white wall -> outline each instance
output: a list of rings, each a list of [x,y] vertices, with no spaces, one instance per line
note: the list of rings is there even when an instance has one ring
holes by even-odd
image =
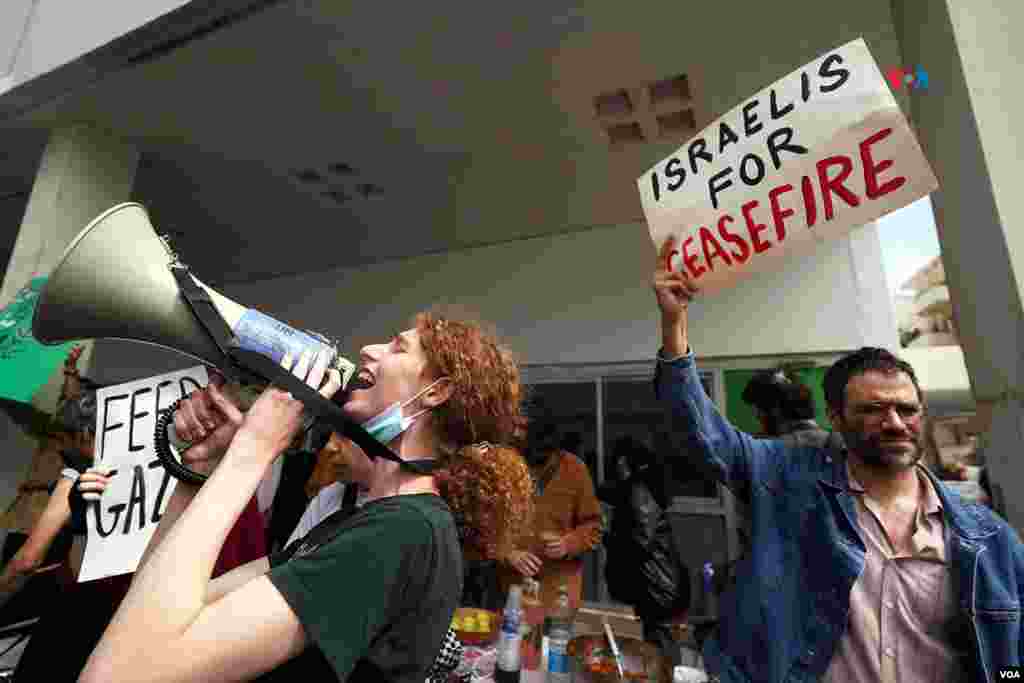
[[[99,0],[79,1],[57,0],[4,0],[0,9],[0,59],[16,44],[21,44],[16,54],[9,54],[7,62],[0,60],[0,93],[65,64],[131,31],[176,8],[188,4],[188,0]],[[10,73],[6,79],[2,78],[8,64]]]
[[[344,270],[228,286],[223,292],[246,305],[255,306],[295,324],[341,337],[346,351],[354,355],[360,346],[394,333],[416,312],[435,303],[452,304],[471,309],[495,325],[525,363],[540,364],[650,360],[659,342],[656,306],[648,284],[654,251],[642,225],[629,225],[549,238],[538,238],[502,245],[390,262],[358,270]],[[837,351],[869,344],[896,347],[896,327],[882,270],[876,228],[869,226],[804,256],[791,259],[784,270],[760,276],[718,296],[693,305],[692,343],[701,356],[714,357]],[[189,365],[192,361],[139,344],[107,342],[96,345],[94,368],[100,381],[120,381]]]
[[[1020,163],[1024,156],[1024,137],[1020,133],[1020,123],[1024,117],[1024,89],[1009,86],[1008,78],[1014,79],[1024,64],[1024,44],[1020,39],[1024,24],[1024,2],[973,2],[962,0],[947,0],[951,21],[974,114],[978,124],[978,132],[991,178],[995,199],[1014,270],[1018,275],[1017,288],[1024,295],[1024,238],[1019,227],[1024,219],[1024,207],[1019,198]]]
[[[0,4],[0,82],[11,72],[23,38],[25,34],[32,11],[33,0],[6,0]]]

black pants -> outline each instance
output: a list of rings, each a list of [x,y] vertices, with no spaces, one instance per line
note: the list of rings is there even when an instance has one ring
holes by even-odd
[[[465,561],[464,584],[462,598],[459,604],[463,606],[481,608],[500,612],[503,608],[504,604],[497,576],[497,566],[495,561]]]
[[[60,599],[53,601],[35,628],[28,644],[19,661],[15,674],[15,681],[45,681],[49,683],[74,683],[110,621],[129,587],[132,575],[128,574],[73,585],[60,594]]]
[[[0,626],[13,624],[42,616],[58,598],[61,592],[61,571],[66,571],[66,567],[31,577],[17,594],[11,597],[0,610]],[[67,561],[73,538],[68,530],[64,529],[58,534],[41,565],[45,566]],[[17,532],[9,532],[3,546],[2,553],[4,567],[10,561],[27,540],[29,535]]]

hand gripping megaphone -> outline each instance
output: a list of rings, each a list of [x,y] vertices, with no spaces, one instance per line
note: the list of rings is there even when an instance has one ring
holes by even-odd
[[[276,384],[303,402],[308,413],[322,424],[357,443],[370,458],[381,456],[417,473],[432,472],[435,461],[403,461],[342,413],[338,401],[329,401],[279,365],[285,353],[297,359],[303,351],[329,353],[329,366],[340,371],[344,388],[353,375],[354,365],[339,355],[336,346],[323,336],[298,330],[271,317],[241,305],[200,282],[170,248],[169,242],[155,232],[143,205],[128,202],[108,209],[85,227],[69,245],[41,290],[33,320],[33,336],[43,344],[56,344],[72,340],[111,338],[148,343],[178,351],[216,368],[230,378],[249,384]],[[201,484],[206,477],[183,464],[167,445],[174,442],[172,423],[173,406],[161,412],[157,420],[156,453],[166,468],[177,478]]]

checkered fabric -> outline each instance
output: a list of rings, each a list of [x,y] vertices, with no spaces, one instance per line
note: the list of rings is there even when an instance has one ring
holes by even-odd
[[[447,632],[441,648],[428,672],[426,683],[448,683],[450,674],[455,671],[461,660],[463,652],[463,646],[456,636],[455,631],[450,627]]]

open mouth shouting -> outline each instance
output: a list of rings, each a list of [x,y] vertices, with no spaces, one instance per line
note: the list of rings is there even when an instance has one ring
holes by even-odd
[[[349,391],[372,388],[375,384],[375,378],[369,370],[365,368],[360,368],[347,387]]]

